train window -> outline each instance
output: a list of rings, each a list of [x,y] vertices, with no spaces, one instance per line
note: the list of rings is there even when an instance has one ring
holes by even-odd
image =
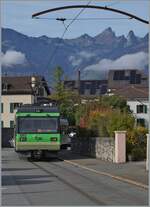
[[[19,134],[20,133],[42,133],[46,132],[51,133],[55,132],[54,133],[58,131],[58,119],[56,118],[49,117],[51,118],[43,117],[29,117],[31,118],[27,117],[20,117],[18,123]]]

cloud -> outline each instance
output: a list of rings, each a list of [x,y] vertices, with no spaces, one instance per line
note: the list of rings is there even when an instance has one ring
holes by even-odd
[[[98,76],[100,77],[98,79],[106,78],[109,70],[114,69],[118,70],[125,69],[138,69],[140,70],[146,68],[144,67],[148,65],[148,54],[144,52],[139,52],[137,53],[125,55],[115,60],[105,59],[100,60],[97,64],[91,65],[84,68],[83,73],[83,77],[86,78],[94,78]]]
[[[4,53],[6,54],[2,53],[2,66],[9,67],[11,67],[15,65],[22,65],[27,63],[27,58],[26,60],[25,54],[22,53],[17,51],[9,50]]]
[[[82,59],[74,56],[70,56],[69,59],[70,63],[71,61],[72,66],[78,66],[80,63],[81,65]]]
[[[94,54],[89,52],[83,51],[82,51],[77,54],[76,55],[76,56],[71,55],[69,58],[68,58],[72,65],[73,66],[79,66],[82,62],[83,61],[86,59],[88,59],[96,55]]]

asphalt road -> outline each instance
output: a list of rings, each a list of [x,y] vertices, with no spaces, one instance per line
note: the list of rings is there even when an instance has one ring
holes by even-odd
[[[34,205],[39,206],[62,205],[64,206],[69,205],[83,205],[87,206],[96,205],[135,205],[133,206],[142,205],[148,205],[148,190],[143,188],[120,181],[104,175],[100,175],[88,170],[84,169],[66,162],[55,159],[51,159],[43,161],[35,162],[25,159],[20,159],[16,153],[11,149],[3,149],[2,154],[2,206],[17,206]]]

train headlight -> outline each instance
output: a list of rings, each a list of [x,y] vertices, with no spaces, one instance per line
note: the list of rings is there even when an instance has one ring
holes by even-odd
[[[52,140],[50,141],[57,142],[57,137],[53,137],[49,139]]]
[[[27,141],[27,138],[25,136],[21,136],[20,139],[21,142],[23,142]]]

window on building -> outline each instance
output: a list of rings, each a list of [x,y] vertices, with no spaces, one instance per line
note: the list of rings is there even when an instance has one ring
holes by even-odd
[[[1,128],[4,128],[4,123],[5,122],[1,121]]]
[[[137,105],[137,113],[147,113],[147,106],[145,105]]]
[[[1,113],[3,113],[3,103],[1,103]]]
[[[10,121],[10,128],[14,128],[14,121]]]
[[[38,92],[38,96],[44,96],[45,89],[43,87],[39,87]]]
[[[3,83],[2,85],[2,89],[3,91],[7,91],[8,87],[8,84],[7,83]]]
[[[129,76],[125,76],[125,80],[129,80]]]
[[[90,91],[91,96],[92,95],[95,95],[96,93],[96,89],[94,88],[93,87]]]
[[[107,91],[107,85],[102,85],[100,89],[101,90],[100,94],[105,94]]]
[[[113,80],[125,80],[125,71],[121,70],[120,72],[119,70],[114,72]]]
[[[141,74],[136,74],[136,84],[141,84]]]
[[[14,109],[13,107],[13,103],[10,103],[10,113],[13,113]]]
[[[91,89],[91,84],[89,83],[85,83],[84,85],[85,89]]]
[[[136,84],[136,71],[131,71],[130,74],[130,84]]]
[[[145,127],[145,119],[140,118],[138,119],[137,120],[137,126],[141,126]]]
[[[22,103],[10,103],[10,113],[13,113],[15,109],[16,109],[22,105]]]

